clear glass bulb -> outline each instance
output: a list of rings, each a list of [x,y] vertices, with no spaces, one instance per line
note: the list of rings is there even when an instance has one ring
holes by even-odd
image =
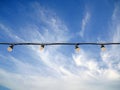
[[[106,49],[104,45],[101,45],[101,50],[103,51],[107,50]]]
[[[104,47],[102,47],[101,50],[104,51],[107,49]]]
[[[10,47],[9,47],[6,49],[10,52],[12,52],[13,49]]]
[[[79,46],[77,44],[75,47],[76,52],[79,52],[80,50]]]
[[[41,45],[40,50],[41,52],[44,48],[44,45]]]
[[[40,51],[41,51],[45,48],[42,47],[40,47]]]
[[[80,50],[80,48],[78,47],[74,50],[77,52],[81,51]]]

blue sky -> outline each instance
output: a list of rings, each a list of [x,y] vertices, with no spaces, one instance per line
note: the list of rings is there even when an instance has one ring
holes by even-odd
[[[120,86],[120,46],[106,46],[106,51],[102,52],[100,49],[100,46],[80,46],[80,52],[76,53],[73,46],[46,46],[42,52],[39,50],[40,46],[15,46],[12,52],[7,52],[7,45],[0,45],[0,90],[119,90]],[[120,4],[119,0],[59,0],[31,0],[27,1],[23,0],[11,0],[13,1],[5,0],[0,0],[0,42],[120,42]]]

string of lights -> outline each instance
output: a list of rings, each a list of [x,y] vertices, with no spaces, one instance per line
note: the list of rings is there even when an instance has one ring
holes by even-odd
[[[105,45],[120,45],[120,43],[93,43],[89,42],[91,43],[88,42],[84,43],[80,42],[76,43],[21,43],[17,42],[16,44],[16,42],[12,43],[6,42],[0,42],[0,45],[8,45],[10,46],[6,49],[10,52],[13,50],[14,46],[19,45],[40,45],[40,50],[43,50],[45,46],[52,45],[74,45],[75,46],[75,50],[78,51],[80,50],[79,45],[100,45],[103,52],[105,49]]]

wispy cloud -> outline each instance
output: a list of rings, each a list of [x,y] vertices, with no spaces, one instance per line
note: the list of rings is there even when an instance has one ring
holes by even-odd
[[[102,60],[106,63],[109,68],[109,69],[114,71],[114,75],[111,77],[115,77],[120,76],[119,72],[120,68],[120,51],[119,53],[120,48],[117,44],[116,46],[112,46],[109,48],[108,49],[106,52],[101,54]],[[119,24],[120,20],[120,19],[117,18],[120,18],[120,5],[119,7],[120,3],[119,3],[115,5],[115,8],[113,12],[112,19],[112,27],[110,27],[113,32],[113,37],[111,37],[112,42],[120,42],[120,22]]]
[[[17,35],[13,34],[13,32],[9,27],[4,25],[5,24],[0,23],[0,32],[2,35],[2,32],[5,37],[3,37],[7,39],[8,37],[15,41],[25,41]],[[6,36],[6,34],[7,34],[7,35]],[[2,38],[2,37],[1,36],[1,38]]]
[[[60,51],[64,50],[61,46],[50,46],[48,47],[46,46],[44,51],[40,52],[39,50],[39,46],[28,46],[28,48],[24,48],[24,56],[23,53],[18,54],[22,57],[18,57],[12,56],[15,54],[9,55],[6,57],[2,54],[1,56],[0,54],[1,59],[5,60],[9,59],[11,62],[13,66],[15,66],[17,72],[13,72],[6,70],[2,68],[0,70],[0,84],[9,88],[12,90],[41,90],[39,89],[48,90],[82,90],[88,90],[92,87],[92,90],[119,90],[119,85],[120,73],[119,75],[120,66],[119,57],[120,59],[119,52],[119,48],[117,47],[111,47],[107,51],[103,53],[102,51],[100,54],[100,61],[99,61],[95,58],[90,57],[89,52],[85,51],[86,50],[81,49],[80,53],[72,53],[72,56],[67,56]],[[34,25],[30,23],[26,26],[19,29],[22,30],[21,37],[20,35],[18,40],[16,37],[15,41],[19,40],[34,42],[47,42],[45,41],[54,42],[68,41],[70,40],[68,29],[64,23],[55,15],[51,14],[52,12],[48,10],[42,9],[38,2],[33,5],[34,10],[36,10],[35,14],[36,16],[31,18],[40,21],[45,24],[40,27],[39,26],[35,24]],[[114,35],[113,36],[113,42],[119,41],[120,40],[119,31],[120,31],[119,24],[117,24],[117,28]],[[82,22],[83,22],[82,26],[82,36],[84,33],[85,27],[90,17],[89,14],[86,13],[85,17]],[[13,38],[17,36],[14,32],[10,32],[7,28],[6,26],[1,24],[0,28],[4,29],[2,30],[7,30],[6,34]],[[115,52],[117,48],[118,52]],[[28,56],[29,58],[25,57]],[[104,63],[105,67],[103,65]],[[112,88],[115,87],[117,88]]]
[[[84,36],[84,32],[87,24],[90,18],[90,14],[88,10],[85,14],[85,15],[82,20],[81,28],[80,35],[82,38]]]
[[[120,82],[117,81],[115,82],[114,83],[110,81],[109,82],[104,81],[103,83],[103,81],[99,82],[93,81],[83,81],[82,79],[82,81],[78,78],[71,78],[59,79],[48,77],[32,76],[27,75],[23,75],[15,74],[4,71],[0,69],[1,79],[1,81],[2,85],[6,85],[6,87],[8,87],[13,90],[27,90],[25,89],[33,90],[37,90],[41,89],[48,90],[62,90],[60,89],[65,90],[81,90],[79,89],[90,90],[88,89],[92,88],[92,90],[102,90],[100,89],[105,90],[107,89],[112,90],[118,90],[119,88],[120,87],[115,84]],[[112,87],[116,87],[117,88],[112,88]]]

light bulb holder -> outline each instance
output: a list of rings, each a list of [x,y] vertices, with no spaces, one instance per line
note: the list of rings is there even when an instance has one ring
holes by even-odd
[[[45,45],[41,45],[40,50],[42,51],[44,49]]]
[[[46,45],[41,45],[42,48],[46,47],[44,46]]]
[[[80,49],[78,45],[79,44],[75,45],[75,49],[78,53],[80,50]]]
[[[102,43],[101,48],[105,48],[105,47]]]
[[[75,49],[78,49],[80,47],[78,45],[80,44],[76,44],[75,47]]]
[[[10,52],[13,50],[14,45],[10,45],[7,50]]]
[[[105,47],[102,43],[101,48],[101,50],[104,51],[107,49]]]
[[[79,48],[78,45],[75,45],[75,49]]]

